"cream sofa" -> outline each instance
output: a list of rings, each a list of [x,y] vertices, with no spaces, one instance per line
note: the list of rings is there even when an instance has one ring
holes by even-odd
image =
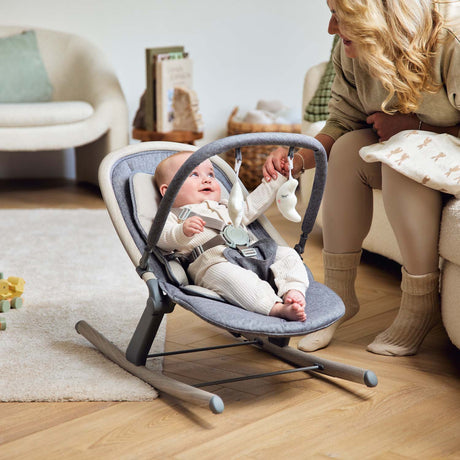
[[[77,180],[91,182],[97,185],[97,174],[99,163],[106,154],[128,144],[129,140],[129,125],[127,104],[116,75],[102,52],[86,39],[67,33],[31,27],[15,26],[0,26],[0,37],[12,36],[26,30],[35,30],[39,51],[53,89],[52,100],[48,102],[18,103],[0,103],[0,151],[24,151],[59,150],[75,147]]]
[[[441,225],[439,246],[441,273],[441,305],[443,322],[447,332],[453,344],[460,348],[460,200],[451,198],[445,206],[443,210]],[[392,229],[385,214],[381,192],[376,190],[374,194],[374,214],[370,231],[363,244],[364,249],[384,256],[397,262],[402,263],[401,255]],[[313,96],[326,66],[325,61],[309,69],[305,75],[303,92],[302,119],[305,108]],[[300,187],[301,191],[299,199],[300,205],[304,210],[308,200],[308,195],[313,178],[313,171],[307,171],[301,178]],[[318,122],[310,123],[302,120],[302,133],[313,136],[317,134],[325,122]],[[316,223],[321,227],[322,219],[320,212]]]

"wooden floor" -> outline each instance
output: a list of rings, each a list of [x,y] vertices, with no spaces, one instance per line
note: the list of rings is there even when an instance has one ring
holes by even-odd
[[[375,335],[389,325],[396,314],[399,297],[400,270],[396,264],[374,255],[365,254],[358,275],[357,290],[362,308],[357,316],[341,327],[329,348],[316,352],[319,356],[373,370],[379,378],[378,387],[371,388],[333,378],[294,374],[222,385],[210,388],[225,401],[225,410],[220,416],[164,396],[150,402],[4,403],[0,404],[0,459],[72,458],[147,459],[234,459],[284,458],[397,459],[460,458],[460,352],[450,343],[442,326],[437,326],[427,337],[418,355],[399,358],[378,356],[365,351],[365,347]],[[269,372],[275,369],[288,369],[287,365],[258,350],[246,349],[213,351],[165,359],[165,374],[190,382],[231,377],[250,372]],[[0,181],[0,208],[28,208],[49,207],[72,208],[101,208],[103,203],[97,190],[64,181]],[[168,320],[166,350],[230,343],[230,334],[205,323],[178,306]],[[321,239],[316,230],[307,244],[306,260],[318,281],[322,281]],[[291,245],[298,238],[298,225],[286,222],[271,208],[267,216]]]

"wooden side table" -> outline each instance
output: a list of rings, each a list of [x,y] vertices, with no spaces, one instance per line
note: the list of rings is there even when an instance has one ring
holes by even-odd
[[[140,140],[143,142],[150,141],[164,141],[184,143],[194,145],[195,140],[203,138],[203,132],[181,131],[174,131],[163,133],[141,129],[134,128],[132,134],[133,138]]]

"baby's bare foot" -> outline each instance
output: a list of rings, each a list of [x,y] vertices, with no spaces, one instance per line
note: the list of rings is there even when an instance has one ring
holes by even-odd
[[[306,320],[306,314],[303,306],[298,303],[286,303],[284,304],[280,303],[276,303],[273,307],[270,312],[270,316],[275,316],[283,318],[288,320],[295,321],[302,321],[302,322]]]
[[[283,299],[286,305],[287,304],[298,304],[303,308],[304,308],[306,304],[305,297],[300,291],[292,289],[285,294]]]

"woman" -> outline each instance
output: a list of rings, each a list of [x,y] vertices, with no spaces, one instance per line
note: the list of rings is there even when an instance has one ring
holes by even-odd
[[[426,335],[440,318],[439,303],[438,237],[442,202],[441,192],[423,185],[381,163],[365,163],[358,153],[362,147],[384,141],[402,130],[422,130],[459,136],[460,120],[460,42],[449,22],[445,23],[435,3],[430,0],[327,0],[331,15],[328,32],[341,38],[334,51],[335,77],[329,109],[330,114],[325,126],[316,138],[324,146],[329,158],[329,169],[323,203],[323,223],[325,284],[335,291],[344,301],[346,313],[340,321],[328,328],[306,336],[298,344],[303,351],[313,351],[328,345],[339,325],[360,311],[354,285],[361,254],[362,243],[369,230],[372,218],[372,189],[381,189],[387,216],[393,228],[403,259],[400,308],[397,317],[389,328],[377,336],[367,349],[377,354],[399,356],[415,354]],[[276,177],[278,171],[286,175],[286,149],[279,148],[269,155],[263,169],[265,178]],[[294,173],[314,166],[313,152],[302,148],[294,160]]]

